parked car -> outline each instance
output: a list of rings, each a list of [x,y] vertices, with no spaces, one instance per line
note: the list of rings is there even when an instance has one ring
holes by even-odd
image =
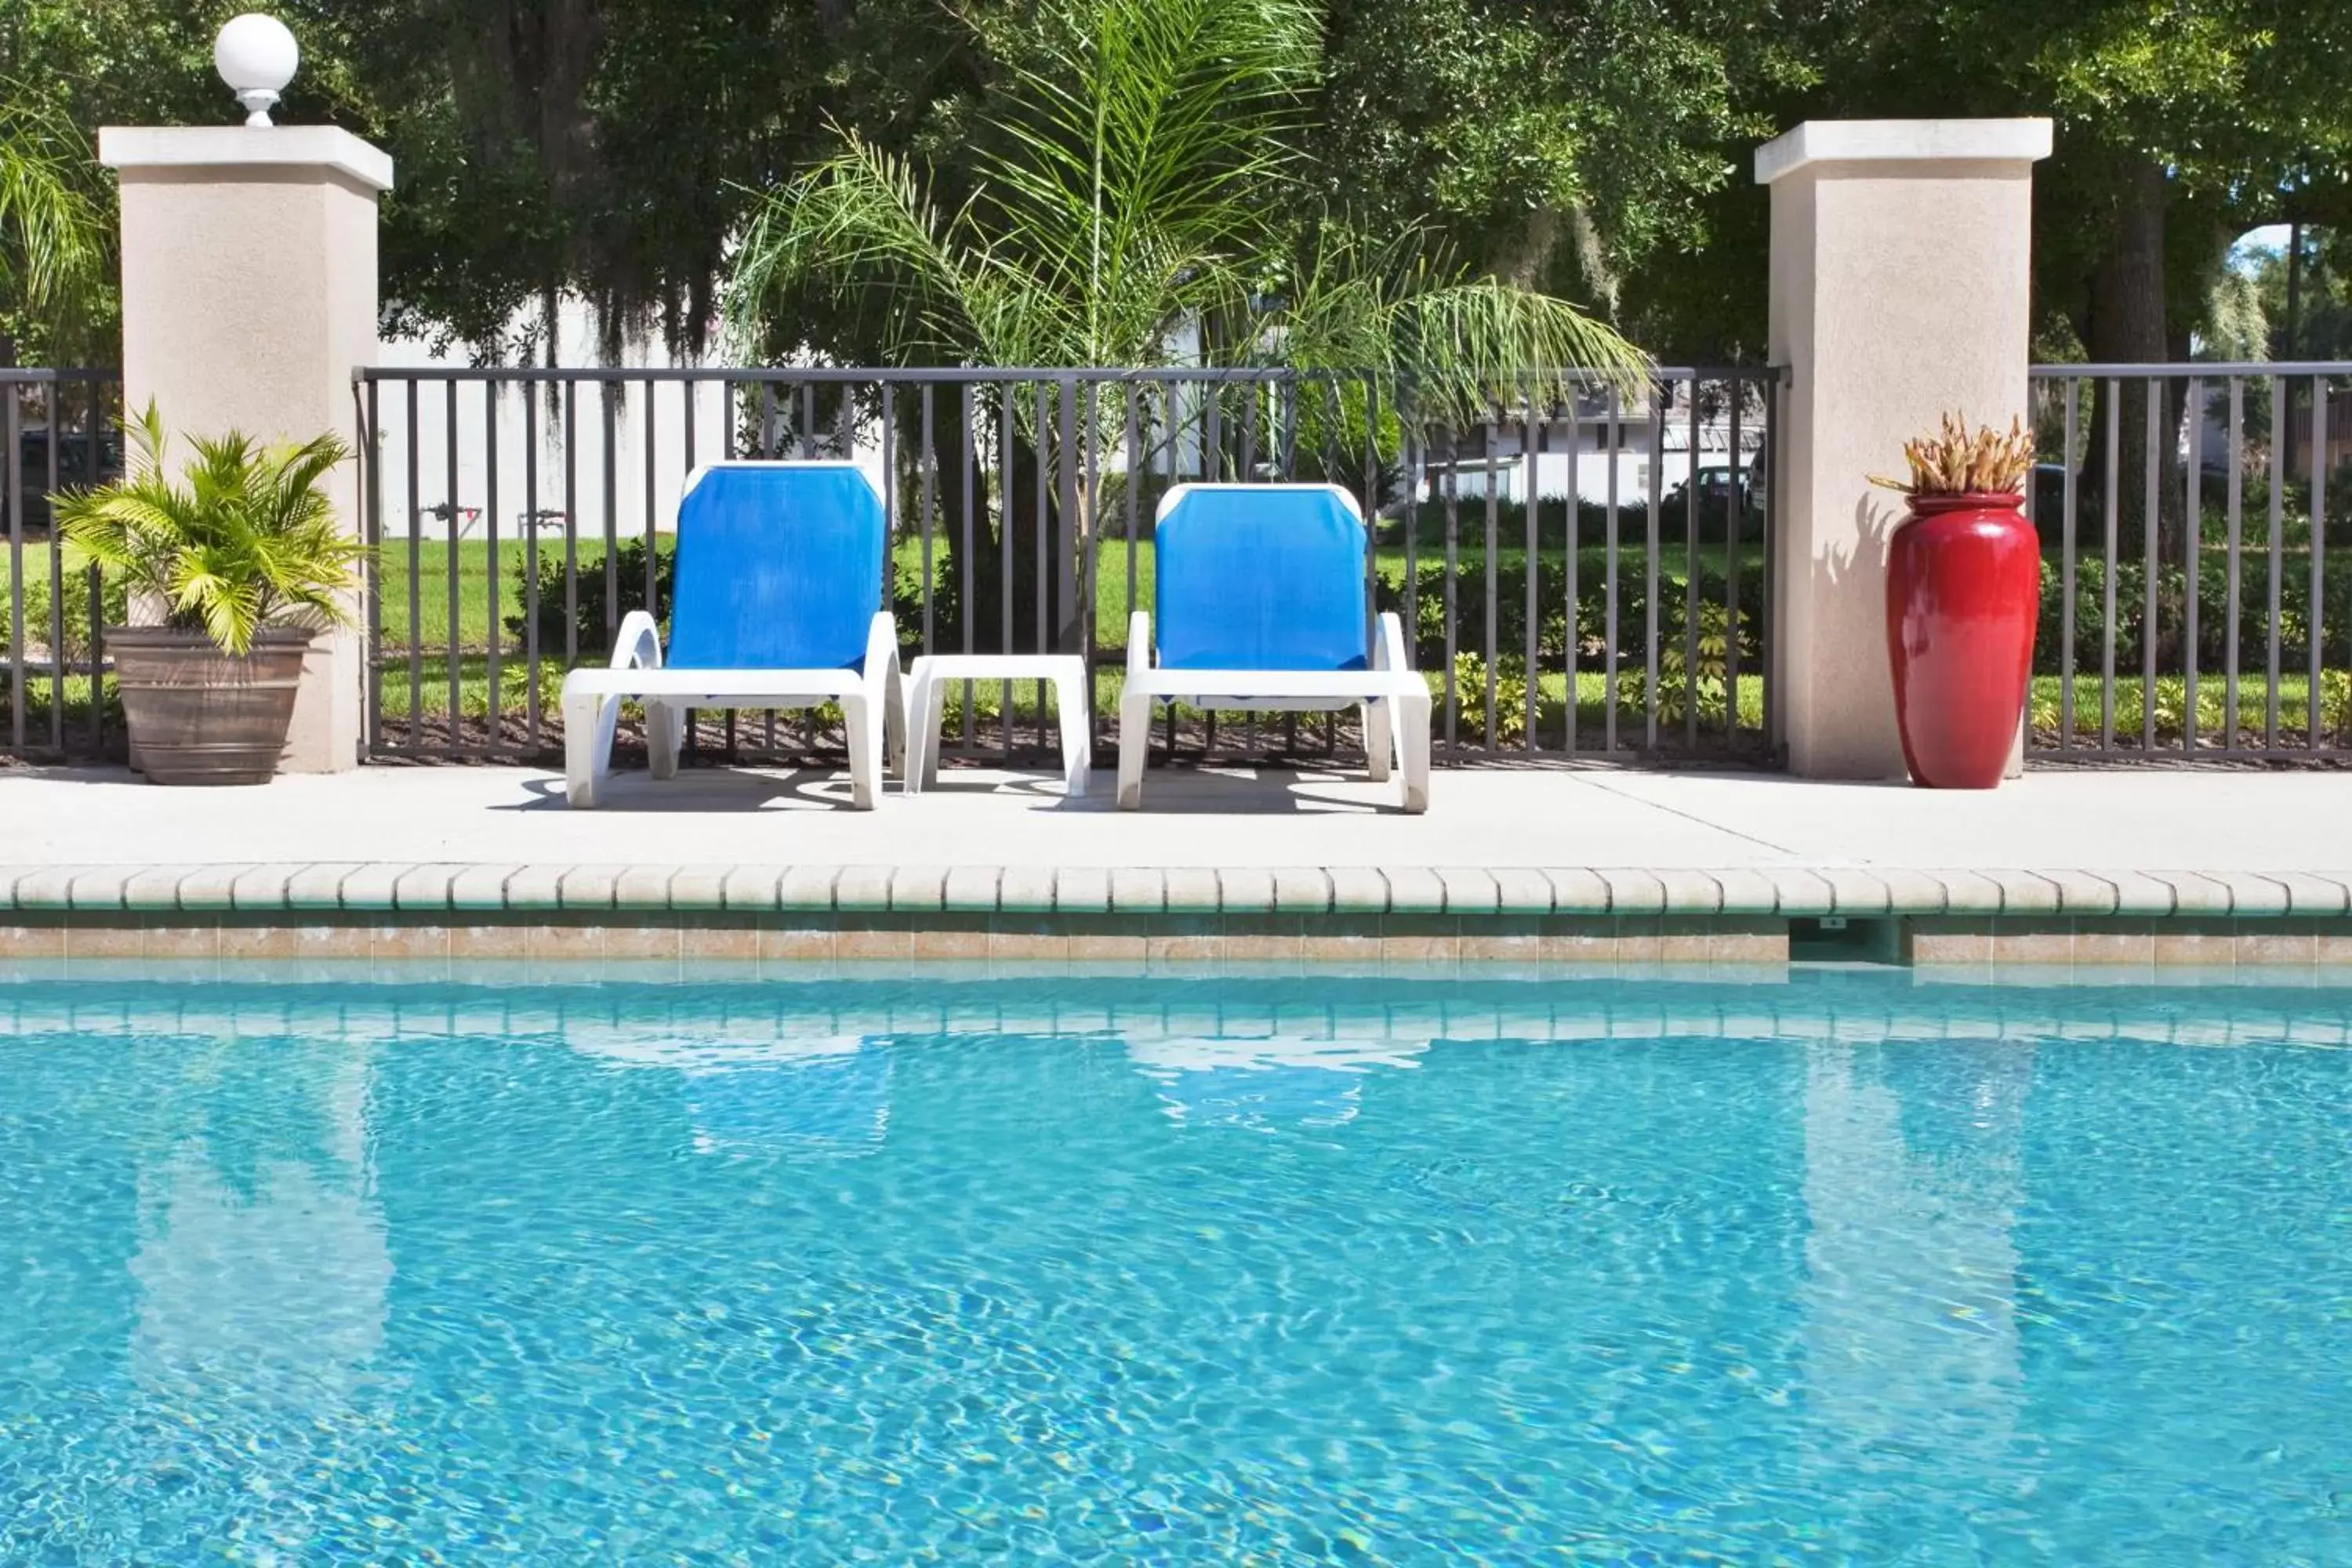
[[[1727,465],[1704,465],[1695,475],[1672,488],[1660,499],[1663,520],[1668,523],[1686,516],[1693,488],[1696,488],[1700,537],[1705,540],[1718,541],[1727,537],[1733,501],[1736,496],[1740,510],[1742,533],[1744,537],[1758,538],[1766,506],[1766,491],[1759,463],[1737,468]]]
[[[2064,503],[2067,471],[2065,464],[2053,461],[2036,462],[2032,472],[2030,501],[2038,536],[2045,551],[2061,547],[2064,538]],[[2077,548],[2103,546],[2105,538],[2105,515],[2097,487],[2087,475],[2076,474],[2074,541]]]
[[[119,432],[107,432],[98,437],[94,473],[91,438],[87,431],[66,430],[58,435],[56,457],[56,485],[58,489],[79,489],[121,478],[123,471],[123,447]],[[20,430],[17,458],[18,479],[25,507],[25,526],[29,530],[47,530],[51,521],[49,505],[51,431],[45,426]],[[8,497],[5,487],[0,487],[0,530],[5,530]]]

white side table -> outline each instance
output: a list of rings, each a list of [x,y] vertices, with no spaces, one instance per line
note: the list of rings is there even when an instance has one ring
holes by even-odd
[[[911,795],[936,783],[945,688],[968,679],[1006,679],[1048,681],[1055,687],[1060,720],[1066,796],[1084,796],[1090,765],[1092,696],[1085,659],[1074,655],[974,654],[928,655],[914,659],[907,679],[908,745],[905,763],[905,791]]]

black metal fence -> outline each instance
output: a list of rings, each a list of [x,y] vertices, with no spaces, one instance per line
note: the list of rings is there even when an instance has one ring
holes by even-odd
[[[369,591],[368,746],[379,759],[542,759],[561,745],[558,688],[567,668],[603,661],[622,615],[667,607],[676,500],[697,464],[738,456],[848,458],[866,464],[885,495],[893,533],[886,588],[908,652],[1068,650],[1089,658],[1098,725],[1115,714],[1129,607],[1151,605],[1153,508],[1166,487],[1189,479],[1329,479],[1355,494],[1376,530],[1367,607],[1397,612],[1437,698],[1438,754],[1451,760],[1768,753],[1769,439],[1778,384],[1769,371],[1667,369],[1633,386],[1554,377],[1450,420],[1386,378],[1281,372],[789,369],[766,370],[366,370],[356,384],[369,540],[379,547]],[[1163,744],[1179,755],[1344,756],[1360,744],[1347,720],[1291,717],[1265,724],[1190,710],[1170,714]],[[1004,756],[1054,744],[1044,692],[982,682],[950,701],[944,733],[948,755]],[[700,755],[785,760],[832,751],[838,736],[822,715],[709,715],[692,726],[688,746]]]
[[[2042,613],[2028,714],[2032,752],[2047,759],[2309,762],[2352,757],[2352,363],[2046,364],[2032,373],[2039,465],[2030,502],[2044,551]]]
[[[0,439],[7,454],[5,478],[0,478],[0,533],[6,552],[0,563],[0,598],[6,633],[5,685],[0,687],[0,756],[43,758],[107,754],[122,736],[119,711],[112,710],[102,627],[123,619],[121,591],[108,592],[93,570],[68,574],[53,539],[50,497],[58,491],[116,477],[122,469],[122,437],[120,376],[114,370],[0,369]]]

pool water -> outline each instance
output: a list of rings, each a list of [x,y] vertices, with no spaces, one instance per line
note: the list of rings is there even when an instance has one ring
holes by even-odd
[[[1854,981],[1724,989],[1410,982],[1065,981],[561,988],[28,984],[0,988],[0,1562],[1431,1563],[2343,1563],[2352,1542],[2352,994],[2304,989],[1969,991]]]

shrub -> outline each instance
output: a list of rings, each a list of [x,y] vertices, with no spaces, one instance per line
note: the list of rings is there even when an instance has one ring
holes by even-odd
[[[539,595],[537,617],[541,658],[562,658],[565,644],[564,562],[560,542],[542,541],[538,558]],[[579,564],[575,619],[580,654],[583,658],[603,658],[611,648],[614,627],[606,620],[604,563],[601,558]],[[920,556],[895,554],[892,608],[903,644],[919,645],[923,627],[923,586]],[[938,647],[959,647],[962,630],[955,581],[944,541],[933,542],[932,629]],[[646,607],[648,542],[643,537],[621,541],[611,555],[616,574],[614,608],[620,616]],[[664,535],[653,542],[653,585],[660,611],[657,621],[667,642],[675,576],[674,537]],[[530,576],[522,562],[515,567],[518,606],[529,605]],[[519,640],[526,634],[528,616],[520,608],[504,619],[508,631]]]

